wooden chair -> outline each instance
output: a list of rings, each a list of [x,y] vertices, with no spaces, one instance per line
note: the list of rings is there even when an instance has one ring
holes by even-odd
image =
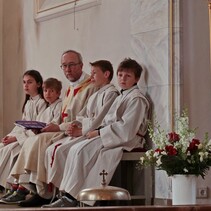
[[[150,167],[142,169],[139,168],[138,163],[140,159],[141,156],[144,155],[145,150],[141,149],[136,149],[130,152],[125,151],[121,160],[120,165],[122,169],[121,172],[123,174],[122,177],[123,177],[122,181],[127,186],[123,188],[127,189],[130,192],[131,198],[135,200],[144,200],[144,205],[149,205],[153,204],[154,186],[154,175],[153,168]]]

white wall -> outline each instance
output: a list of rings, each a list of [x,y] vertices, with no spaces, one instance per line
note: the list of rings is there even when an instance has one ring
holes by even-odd
[[[24,41],[25,45],[24,52],[28,59],[26,59],[26,67],[29,68],[33,67],[43,72],[44,78],[51,76],[59,77],[65,84],[67,82],[59,68],[60,64],[60,56],[63,51],[71,48],[80,51],[84,59],[85,71],[90,72],[89,62],[103,58],[111,60],[115,68],[120,61],[126,56],[130,56],[129,30],[130,24],[129,14],[126,9],[129,8],[130,2],[126,0],[115,0],[117,1],[108,0],[106,1],[102,1],[101,5],[81,11],[75,13],[75,30],[74,27],[74,14],[70,14],[57,18],[38,23],[34,22],[32,14],[33,10],[33,5],[32,1],[25,1],[24,4],[24,11],[23,11],[25,23],[24,24]]]
[[[113,64],[115,69],[121,60],[126,57],[131,56],[130,51],[129,33],[130,21],[128,9],[130,6],[130,1],[124,0],[110,0],[102,1],[102,5],[78,12],[75,15],[76,30],[74,30],[73,14],[69,14],[58,18],[38,23],[34,22],[34,1],[9,0],[4,2],[4,59],[4,70],[5,74],[4,91],[11,85],[11,94],[4,97],[4,113],[12,113],[4,121],[4,133],[9,132],[14,119],[20,118],[20,110],[22,103],[23,96],[20,82],[22,74],[26,69],[36,69],[40,71],[44,78],[51,77],[56,77],[63,81],[64,88],[67,84],[67,81],[59,67],[61,54],[64,50],[71,49],[75,49],[81,52],[84,59],[84,71],[90,72],[89,62],[100,59],[109,59]]]

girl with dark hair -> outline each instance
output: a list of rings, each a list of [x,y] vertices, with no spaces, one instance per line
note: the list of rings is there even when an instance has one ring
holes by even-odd
[[[39,99],[37,99],[42,101],[41,104],[40,102],[41,107],[44,102],[43,101],[42,99],[44,98],[43,95],[43,88],[42,90],[43,81],[42,77],[38,71],[34,70],[29,70],[25,72],[23,76],[23,88],[25,92],[25,100],[22,109],[22,113],[24,113],[24,109],[26,104],[31,97],[34,97],[31,95],[39,96]],[[24,82],[24,77],[28,78],[28,77],[32,79]],[[30,89],[28,88],[32,85],[29,84],[32,84],[34,88]]]
[[[43,98],[43,94],[42,87],[43,81],[42,77],[38,71],[34,70],[27,70],[23,75],[23,89],[26,95],[24,103],[22,109],[22,120],[26,120],[31,121],[36,119],[39,113],[43,112],[46,108],[47,105],[45,100]],[[24,141],[27,137],[31,135],[32,131],[24,129],[18,126],[15,126],[12,131],[1,140],[0,157],[0,185],[6,188],[6,179],[10,171],[12,166],[20,151]]]

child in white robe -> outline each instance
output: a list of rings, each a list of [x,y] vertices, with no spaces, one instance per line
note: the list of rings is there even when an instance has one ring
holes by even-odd
[[[79,192],[84,189],[95,187],[101,184],[101,179],[98,174],[104,169],[109,173],[106,179],[107,183],[109,183],[114,173],[116,168],[120,161],[124,150],[131,150],[138,147],[143,147],[144,141],[144,136],[147,131],[147,123],[149,115],[149,103],[145,96],[140,91],[137,85],[137,83],[141,75],[142,67],[134,60],[130,59],[126,59],[120,63],[117,72],[118,83],[121,89],[121,94],[116,99],[105,117],[101,127],[87,133],[87,139],[81,142],[74,144],[69,150],[66,161],[62,180],[59,189],[66,193],[66,194],[56,201],[49,205],[45,205],[42,207],[71,207],[78,205],[76,199]]]
[[[49,124],[47,123],[52,123],[59,124],[61,121],[61,116],[62,100],[59,98],[61,93],[62,86],[61,82],[54,78],[48,78],[48,79],[44,81],[42,87],[43,87],[43,91],[44,97],[46,101],[48,104],[47,108],[42,112],[41,111],[35,120],[39,121]],[[1,202],[8,203],[16,203],[20,201],[25,199],[25,194],[19,194],[22,193],[18,190],[23,189],[23,187],[19,185],[17,191],[17,192],[10,191],[10,194],[8,194],[1,199]],[[28,131],[28,138],[24,140],[23,147],[24,145],[26,140],[30,139],[30,137],[34,137],[39,131],[33,129]],[[14,178],[9,178],[8,183],[13,183]],[[31,144],[34,142],[29,142],[27,143]],[[34,141],[32,140],[31,140],[29,141]]]
[[[25,93],[25,100],[22,109],[22,120],[36,120],[37,116],[46,108],[47,104],[43,98],[43,94],[42,87],[43,81],[42,77],[38,71],[34,70],[29,70],[24,73],[23,78],[23,89]],[[6,183],[6,177],[8,176],[12,166],[22,146],[23,142],[30,132],[16,125],[11,132],[3,138],[2,138],[1,142],[3,146],[0,150],[0,185],[7,188]]]

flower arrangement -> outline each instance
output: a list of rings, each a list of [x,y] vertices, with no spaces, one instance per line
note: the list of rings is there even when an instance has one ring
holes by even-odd
[[[139,163],[141,167],[146,166],[153,165],[159,170],[165,170],[169,177],[176,174],[184,174],[188,175],[192,174],[197,176],[201,175],[203,180],[211,165],[211,140],[208,140],[208,133],[206,133],[203,142],[195,138],[196,129],[193,130],[189,129],[189,123],[187,113],[184,109],[181,116],[176,116],[177,130],[173,132],[167,133],[163,130],[156,120],[153,126],[151,122],[149,125],[149,135],[155,145],[155,149],[151,149],[147,151],[143,157],[141,157]]]

